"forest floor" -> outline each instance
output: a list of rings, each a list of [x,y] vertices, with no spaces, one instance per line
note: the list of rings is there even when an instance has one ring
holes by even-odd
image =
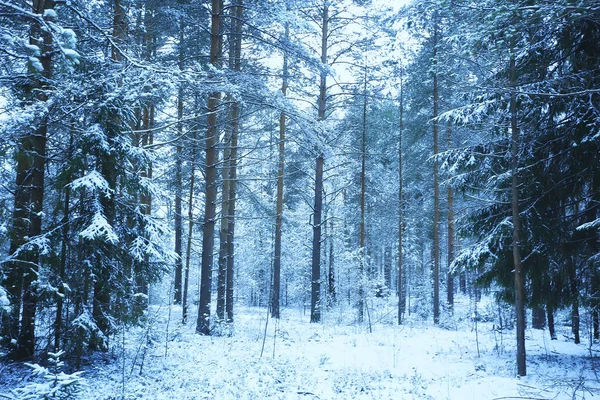
[[[568,327],[560,326],[559,340],[551,341],[547,331],[528,329],[526,335],[528,376],[521,378],[516,377],[514,330],[499,331],[494,322],[479,322],[476,326],[471,318],[444,320],[442,329],[412,316],[401,327],[393,324],[395,312],[391,307],[370,314],[372,333],[367,322],[356,324],[347,315],[356,313],[351,309],[332,311],[323,324],[310,324],[302,310],[284,310],[280,321],[267,320],[266,309],[238,308],[234,330],[227,335],[206,337],[195,335],[195,323],[178,324],[181,308],[153,308],[148,327],[133,329],[118,339],[125,349],[98,356],[84,371],[85,384],[77,398],[88,399],[402,399],[586,399],[600,396],[600,359],[596,359],[596,345],[582,344],[576,345],[567,337]]]

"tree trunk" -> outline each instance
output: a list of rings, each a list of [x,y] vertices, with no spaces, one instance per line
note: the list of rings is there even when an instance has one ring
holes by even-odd
[[[334,220],[333,215],[330,220],[330,227],[329,250],[329,258],[328,281],[328,286],[329,300],[331,306],[336,303],[335,275],[334,262],[335,258],[334,251],[333,230],[334,232]]]
[[[175,261],[174,300],[174,304],[181,304],[182,300],[183,262],[182,244],[183,232],[183,220],[182,216],[183,210],[182,206],[183,190],[183,174],[182,169],[183,159],[182,161],[183,146],[181,141],[183,134],[183,125],[182,121],[184,108],[184,95],[183,84],[180,84],[178,89],[177,106],[177,112],[178,122],[177,127],[178,139],[176,148],[175,171],[175,209],[174,213],[175,253],[177,257]],[[184,54],[183,50],[184,42],[184,17],[181,15],[179,30],[179,70],[182,71],[183,67]]]
[[[360,241],[359,245],[360,257],[360,266],[358,279],[359,279],[358,288],[359,286],[358,301],[358,323],[363,322],[364,316],[364,301],[365,293],[364,289],[365,273],[365,259],[366,255],[365,242],[365,221],[365,207],[366,171],[366,140],[367,118],[367,69],[365,64],[364,70],[363,95],[362,136],[361,137],[361,169],[360,182],[361,186],[360,191],[360,211],[361,215],[360,226]]]
[[[30,360],[34,358],[35,344],[35,323],[38,296],[35,284],[39,267],[39,250],[35,245],[24,249],[28,241],[42,234],[42,216],[44,196],[44,180],[48,116],[44,115],[38,125],[33,131],[22,136],[19,142],[16,154],[16,187],[13,214],[13,226],[11,232],[10,251],[11,257],[18,256],[8,264],[6,276],[3,282],[7,290],[12,306],[5,329],[6,337],[9,342],[16,339],[17,343],[16,349],[11,349],[10,355],[17,360]],[[47,82],[52,76],[52,35],[35,22],[30,26],[30,44],[40,47],[40,60],[44,70],[40,74],[32,76],[31,102],[45,102],[49,99],[46,94]],[[34,0],[32,5],[34,14],[43,14],[44,10],[54,8],[54,1]],[[22,319],[19,327],[19,312]]]
[[[277,183],[276,206],[275,237],[273,271],[273,285],[271,311],[273,318],[280,318],[280,313],[281,272],[281,258],[282,224],[283,202],[284,177],[285,155],[285,146],[286,118],[285,113],[281,111],[279,121],[278,171]],[[288,64],[287,51],[283,51],[283,64],[282,75],[283,79],[281,91],[284,97],[287,93],[288,79]],[[289,23],[285,23],[285,37],[286,43],[289,38]]]
[[[555,340],[557,339],[555,330],[554,317],[554,310],[552,306],[548,303],[546,306],[547,318],[549,331],[551,339],[551,340]]]
[[[521,377],[526,375],[525,325],[525,294],[524,279],[521,262],[520,243],[520,231],[521,227],[519,211],[518,172],[518,160],[519,150],[517,116],[516,91],[516,70],[514,53],[513,55],[511,51],[510,66],[510,73],[512,89],[510,99],[511,129],[511,192],[512,208],[513,230],[513,241],[512,245],[515,276],[515,301],[517,325],[517,363],[518,373]]]
[[[579,287],[577,277],[577,273],[575,263],[573,256],[569,256],[567,262],[570,292],[571,292],[571,312],[572,332],[574,336],[574,340],[575,344],[580,344],[580,325],[579,302]]]
[[[324,160],[321,154],[316,160],[315,193],[313,228],[313,243],[312,258],[311,281],[311,317],[310,322],[315,323],[320,322],[321,318],[320,306],[320,264],[321,242],[322,192],[323,194],[323,168]]]
[[[451,265],[454,260],[454,238],[455,234],[454,223],[454,199],[453,188],[448,184],[447,191],[447,205],[448,209],[447,214],[447,226],[448,230],[447,243],[447,266],[448,270],[447,275],[447,302],[448,308],[452,313],[454,305],[454,273],[450,270]],[[451,127],[448,123],[447,130],[447,144],[449,151],[452,147]]]
[[[460,290],[463,295],[466,295],[467,293],[467,279],[466,272],[462,271],[461,270],[459,277],[459,282]]]
[[[154,116],[155,108],[153,104],[146,104],[143,111],[142,124],[143,133],[141,143],[142,148],[153,145],[153,138]],[[146,295],[146,299],[149,293],[148,288],[147,273],[145,272],[148,268],[149,262],[149,255],[145,253],[143,263],[137,263],[136,280],[137,292]],[[152,197],[150,192],[144,192],[140,194],[140,210],[143,215],[150,216],[152,212]],[[151,161],[142,168],[141,177],[151,180],[153,176],[153,166]],[[144,306],[145,310],[148,305],[148,301],[146,300]]]
[[[185,324],[187,320],[189,279],[189,274],[191,258],[191,252],[194,222],[193,211],[193,204],[195,184],[195,168],[197,147],[196,146],[197,132],[194,128],[192,135],[191,153],[192,153],[190,164],[190,178],[188,204],[188,224],[187,241],[183,285],[182,308],[182,322]]]
[[[593,339],[598,340],[600,337],[600,321],[597,307],[592,310],[592,321],[593,335]]]
[[[217,192],[218,135],[217,122],[217,114],[222,92],[217,91],[209,94],[208,105],[208,115],[207,120],[208,128],[206,132],[205,171],[205,207],[203,227],[200,298],[196,333],[204,335],[210,335],[210,313],[212,272]],[[221,0],[212,0],[211,42],[210,59],[212,65],[218,69],[220,65],[220,58],[222,45],[221,28]]]
[[[399,182],[398,201],[398,250],[397,259],[398,265],[397,288],[398,300],[397,321],[399,325],[402,324],[402,321],[406,306],[406,300],[404,287],[403,254],[404,215],[403,184],[403,133],[404,127],[403,112],[404,108],[403,93],[403,87],[404,83],[403,78],[403,71],[401,68],[400,73],[400,118],[398,144],[398,178]]]
[[[229,174],[229,201],[228,214],[229,218],[228,223],[227,241],[228,249],[226,277],[226,306],[227,322],[233,322],[234,280],[234,253],[235,247],[234,243],[235,223],[237,177],[237,162],[240,108],[240,102],[234,102],[232,106],[231,119],[232,129]],[[237,0],[234,8],[235,22],[234,26],[235,40],[232,40],[230,45],[233,49],[230,48],[230,53],[233,54],[233,59],[230,58],[230,64],[233,70],[240,72],[241,68],[242,27],[243,9],[243,0]]]
[[[573,301],[571,314],[572,326],[572,332],[574,336],[574,343],[579,345],[580,341],[580,320],[579,307],[579,303],[578,299],[577,299]]]
[[[434,324],[438,325],[440,316],[439,305],[439,278],[440,266],[440,236],[439,232],[440,218],[440,213],[439,206],[440,200],[438,176],[438,169],[439,169],[437,157],[438,151],[438,113],[439,103],[438,86],[437,63],[437,47],[438,43],[437,16],[434,22],[433,63],[433,154],[434,158],[433,175],[434,197],[433,243],[433,314]]]
[[[225,146],[223,155],[223,159],[222,178],[223,176],[222,193],[220,226],[219,235],[219,252],[218,267],[217,290],[217,303],[216,312],[218,321],[223,321],[225,317],[225,306],[227,269],[228,249],[227,237],[229,218],[228,212],[230,189],[230,175],[231,131],[229,131],[225,138]]]
[[[69,226],[70,210],[70,186],[65,186],[65,193],[63,211],[61,234],[62,238],[59,269],[58,274],[58,290],[55,321],[54,324],[54,351],[56,352],[61,349],[61,345],[63,321],[63,309],[65,292],[65,288],[64,284],[67,259]],[[67,174],[66,181],[71,182],[70,173]]]
[[[311,278],[311,322],[319,322],[321,318],[320,311],[320,275],[321,241],[321,225],[322,205],[323,183],[323,169],[324,159],[323,154],[320,150],[316,149],[317,152],[315,178],[315,200],[313,224],[313,232]],[[327,54],[328,46],[328,40],[329,6],[328,2],[324,2],[322,11],[321,50],[321,61],[323,65],[327,65],[328,58]],[[326,117],[327,84],[326,81],[327,73],[322,71],[320,75],[318,110],[318,119],[323,122]]]
[[[391,254],[392,248],[387,244],[384,248],[383,270],[383,274],[385,285],[388,289],[392,289],[392,281],[391,277],[392,271],[392,259]]]
[[[543,307],[537,306],[532,309],[532,328],[535,329],[542,330],[545,328],[546,324],[546,313]]]

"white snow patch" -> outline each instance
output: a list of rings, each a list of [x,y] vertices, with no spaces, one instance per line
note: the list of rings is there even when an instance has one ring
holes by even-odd
[[[205,337],[195,334],[195,319],[184,325],[175,321],[182,311],[180,307],[163,305],[150,308],[149,327],[140,327],[128,332],[126,339],[124,357],[112,364],[89,372],[85,399],[127,398],[132,399],[391,399],[434,399],[479,400],[499,398],[536,398],[559,399],[583,398],[583,394],[600,394],[600,390],[589,362],[587,345],[578,345],[563,341],[550,341],[546,332],[530,329],[526,331],[528,364],[528,377],[516,378],[514,329],[499,330],[493,323],[479,322],[476,331],[473,320],[449,316],[449,329],[434,327],[431,323],[409,319],[402,327],[385,320],[386,315],[394,315],[395,309],[372,309],[373,332],[369,333],[368,325],[352,323],[348,316],[356,313],[353,308],[333,310],[322,324],[311,324],[301,310],[283,309],[281,321],[266,320],[267,310],[255,308],[238,308],[234,327],[215,328],[231,335]],[[141,346],[145,352],[145,362],[141,361],[139,354]],[[170,325],[167,335],[165,327],[168,320]]]
[[[43,16],[45,18],[56,19],[58,16],[55,10],[53,9],[46,9],[45,11],[44,9]]]

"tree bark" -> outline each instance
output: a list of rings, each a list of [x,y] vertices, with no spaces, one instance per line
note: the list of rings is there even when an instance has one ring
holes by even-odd
[[[273,285],[271,311],[273,318],[280,318],[281,269],[282,223],[284,178],[285,154],[286,114],[281,111],[279,121],[278,165],[276,201],[275,241],[274,246],[273,279]],[[283,56],[283,62],[282,75],[283,79],[281,91],[284,97],[287,93],[288,81],[288,60],[287,53],[284,49]],[[285,37],[286,43],[289,38],[289,23],[285,23]]]
[[[365,274],[365,259],[366,255],[365,242],[366,227],[365,214],[366,169],[366,141],[367,119],[367,68],[365,64],[364,70],[363,93],[363,107],[362,124],[361,147],[361,167],[360,182],[361,186],[360,191],[360,214],[361,212],[359,245],[360,257],[359,277],[358,310],[358,323],[363,322],[364,318],[364,302],[365,292],[364,288]]]
[[[69,236],[70,200],[70,186],[67,185],[64,190],[63,217],[61,221],[62,226],[61,231],[62,240],[61,245],[60,261],[58,273],[58,287],[55,322],[54,323],[54,347],[55,353],[61,349],[61,344],[63,324],[63,311],[65,291],[65,287],[64,285],[68,246]],[[65,180],[70,183],[70,172]]]
[[[191,252],[194,222],[193,211],[193,204],[195,184],[195,170],[197,146],[196,142],[197,138],[197,132],[195,128],[192,132],[192,137],[191,152],[192,154],[190,162],[190,178],[188,202],[188,226],[185,265],[183,282],[182,311],[182,321],[184,324],[187,322],[189,278],[189,274],[191,259]]]
[[[434,158],[433,175],[434,197],[433,241],[433,314],[434,324],[438,325],[440,316],[439,303],[439,287],[440,255],[440,236],[439,232],[440,220],[440,213],[439,206],[440,200],[438,176],[439,172],[439,167],[437,159],[438,149],[438,115],[439,101],[438,86],[437,63],[437,48],[438,42],[437,15],[434,22],[433,55],[433,141],[433,154]]]
[[[447,191],[447,226],[448,230],[447,245],[447,266],[448,270],[447,275],[447,303],[449,311],[452,312],[454,305],[454,274],[450,269],[451,265],[454,260],[454,239],[455,235],[454,222],[454,195],[452,186],[448,184]],[[449,151],[452,147],[451,127],[448,123],[447,130],[447,144]]]
[[[154,116],[155,108],[153,104],[146,104],[143,111],[142,126],[143,132],[141,143],[142,148],[153,145],[153,138]],[[149,255],[145,253],[143,263],[137,263],[137,270],[135,273],[137,292],[146,295],[146,300],[143,308],[147,308],[148,304],[147,297],[149,293],[148,288],[147,273],[145,272],[149,266]],[[152,212],[152,197],[150,192],[143,192],[140,196],[140,210],[143,215],[150,216]],[[151,160],[142,168],[141,177],[151,180],[153,176],[153,166]],[[147,51],[152,51],[149,47]]]
[[[229,218],[228,212],[230,189],[230,174],[231,132],[229,128],[225,138],[225,145],[223,157],[223,163],[222,174],[223,180],[222,189],[221,212],[219,236],[219,254],[218,267],[217,290],[217,303],[216,312],[218,321],[223,321],[225,317],[225,307],[228,249],[227,237]]]
[[[320,281],[321,235],[322,196],[323,190],[323,168],[324,160],[323,153],[318,149],[316,149],[317,155],[316,161],[315,182],[315,200],[313,224],[313,232],[311,276],[311,322],[319,322],[321,318],[320,309]],[[327,65],[328,57],[327,53],[328,45],[329,4],[326,0],[323,5],[322,14],[321,37],[321,61],[323,65]],[[320,75],[318,110],[318,119],[323,122],[326,117],[327,82],[326,81],[327,75],[323,70]]]
[[[323,181],[323,168],[324,160],[322,155],[319,155],[316,160],[315,193],[313,227],[313,243],[312,258],[311,281],[311,317],[310,322],[315,323],[320,322],[321,318],[320,303],[320,264],[321,242],[321,229]]]
[[[567,264],[568,272],[569,283],[571,294],[571,320],[572,324],[571,326],[575,344],[580,344],[580,325],[579,302],[579,287],[577,277],[577,273],[575,263],[573,256],[568,256]]]
[[[398,141],[398,179],[399,183],[398,200],[398,251],[397,258],[398,265],[397,288],[398,300],[397,321],[398,325],[402,324],[402,321],[406,306],[406,302],[404,286],[403,265],[403,245],[404,223],[404,211],[403,188],[403,139],[404,121],[403,117],[404,105],[403,71],[401,68],[400,73],[400,117]]]
[[[217,120],[218,107],[221,99],[221,91],[215,91],[208,96],[208,109],[205,158],[205,206],[203,228],[200,295],[196,333],[204,335],[210,335],[210,310],[213,255],[217,192],[218,135]],[[221,15],[222,5],[221,0],[212,0],[211,37],[210,62],[215,68],[219,69],[222,44],[221,27]]]
[[[12,306],[11,314],[3,321],[3,329],[7,342],[17,339],[17,347],[10,349],[10,356],[16,360],[33,360],[35,349],[35,324],[38,296],[35,284],[39,267],[39,249],[34,245],[28,245],[28,241],[40,236],[42,232],[42,213],[43,209],[46,148],[48,125],[48,115],[44,115],[38,125],[32,132],[24,134],[20,139],[16,153],[16,185],[13,214],[13,223],[10,239],[10,253],[13,258],[7,265],[7,273],[2,285],[6,287]],[[32,95],[29,102],[45,102],[49,99],[46,94],[47,82],[52,76],[52,35],[35,21],[30,28],[30,44],[40,47],[40,59],[43,69],[41,73],[32,74],[30,78],[31,86],[29,90]],[[32,5],[34,14],[43,14],[44,10],[54,8],[54,1],[34,0]],[[19,326],[19,313],[21,320]]]
[[[329,300],[331,306],[336,303],[335,273],[334,264],[335,259],[334,248],[333,234],[334,228],[334,219],[332,215],[330,222],[329,252],[329,258],[328,281],[328,286]]]
[[[557,339],[555,330],[554,315],[554,310],[550,303],[549,302],[546,306],[547,318],[549,331],[551,339],[551,340],[555,340]]]
[[[228,224],[227,241],[228,249],[226,277],[226,306],[227,322],[233,322],[234,280],[234,255],[235,246],[234,242],[235,230],[236,195],[237,183],[237,166],[238,142],[240,118],[240,103],[235,101],[232,105],[231,118],[232,127],[229,172],[229,187]],[[234,46],[229,50],[233,55],[233,59],[230,58],[230,65],[234,71],[241,71],[242,24],[243,12],[244,8],[243,4],[243,0],[237,0],[234,8],[235,22],[233,30],[235,38],[231,42],[230,46]]]
[[[546,313],[543,307],[537,306],[532,308],[532,328],[535,329],[542,330],[545,328],[546,324]]]
[[[183,234],[183,209],[182,205],[183,191],[183,174],[182,169],[183,159],[182,161],[183,146],[181,141],[183,134],[183,125],[182,121],[184,108],[184,95],[183,84],[180,84],[178,89],[177,106],[177,112],[178,122],[177,126],[178,140],[176,148],[175,169],[175,209],[174,213],[175,253],[177,257],[175,261],[174,300],[174,304],[181,304],[182,300],[183,262],[182,244]],[[184,17],[181,15],[179,30],[179,70],[183,71],[184,50],[183,52],[184,42]]]
[[[524,279],[521,262],[520,243],[520,233],[521,225],[519,211],[518,172],[519,151],[516,96],[516,70],[514,54],[511,51],[510,66],[510,78],[512,88],[510,98],[511,132],[511,194],[513,229],[513,241],[512,245],[515,276],[515,302],[517,325],[516,329],[517,333],[517,365],[518,373],[521,377],[526,375],[525,325],[525,294]]]

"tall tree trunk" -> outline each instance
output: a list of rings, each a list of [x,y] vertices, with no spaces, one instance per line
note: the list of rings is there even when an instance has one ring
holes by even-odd
[[[363,94],[363,105],[361,147],[361,169],[360,182],[361,186],[360,191],[360,211],[361,215],[360,226],[360,240],[359,244],[360,258],[359,282],[358,307],[358,323],[362,322],[364,318],[364,302],[365,292],[364,288],[365,274],[365,258],[366,256],[365,241],[366,230],[365,221],[366,167],[366,141],[367,119],[367,68],[365,63],[364,71]]]
[[[231,119],[231,145],[229,169],[229,187],[228,222],[227,243],[228,249],[227,254],[226,287],[226,306],[227,322],[233,322],[234,280],[234,253],[235,247],[234,243],[235,229],[236,196],[237,182],[237,172],[238,142],[240,119],[240,103],[236,101],[232,104]],[[230,53],[234,55],[230,60],[230,64],[234,71],[241,71],[241,60],[243,13],[244,8],[243,4],[243,0],[236,0],[236,5],[233,9],[235,15],[233,28],[234,34],[234,39],[230,44]]]
[[[404,102],[403,87],[404,83],[403,78],[403,71],[401,68],[400,73],[400,118],[398,144],[398,179],[399,183],[398,200],[398,250],[397,259],[398,265],[397,288],[398,300],[397,321],[399,325],[402,324],[402,320],[405,310],[406,302],[404,286],[403,265],[403,245],[404,223],[404,211],[403,188],[403,137],[404,123],[403,116]]]
[[[193,210],[193,204],[195,184],[195,169],[197,148],[196,140],[197,142],[197,132],[194,128],[192,135],[191,152],[192,154],[190,162],[190,178],[188,202],[188,227],[184,275],[183,280],[182,313],[182,322],[187,323],[188,307],[189,272],[190,269],[191,253],[194,221]]]
[[[316,160],[315,193],[314,213],[313,224],[313,243],[312,258],[311,281],[311,317],[310,322],[315,323],[320,322],[321,318],[320,289],[320,264],[321,242],[321,229],[323,181],[323,168],[324,160],[321,154]]]
[[[439,206],[440,200],[438,176],[439,170],[437,157],[438,151],[438,114],[439,102],[438,85],[437,62],[438,31],[437,28],[437,14],[434,22],[433,63],[433,149],[434,162],[433,171],[434,202],[433,239],[433,314],[434,324],[438,325],[440,316],[439,303],[439,287],[440,255],[440,234],[439,230],[440,222],[440,213]]]
[[[177,106],[177,112],[178,122],[177,127],[178,139],[176,148],[175,171],[175,209],[174,213],[175,251],[176,256],[175,265],[174,294],[174,300],[175,304],[181,304],[182,299],[183,261],[182,245],[183,231],[183,220],[182,216],[183,210],[182,206],[183,188],[182,156],[183,150],[182,142],[183,130],[183,125],[182,121],[184,108],[184,95],[183,84],[180,84],[178,89]],[[184,18],[182,14],[180,18],[179,35],[179,71],[183,70],[184,53],[183,49],[184,45]]]
[[[207,121],[205,161],[205,208],[203,226],[202,257],[201,266],[201,282],[200,295],[196,333],[204,335],[210,335],[210,313],[212,272],[217,192],[218,135],[217,118],[218,108],[221,98],[221,91],[215,91],[208,96],[208,114]],[[220,68],[220,59],[222,46],[221,25],[222,0],[212,0],[211,37],[210,62],[216,69]]]
[[[230,181],[229,177],[231,145],[231,131],[228,127],[225,139],[225,146],[223,154],[223,164],[222,173],[223,181],[222,188],[221,211],[219,238],[219,253],[218,266],[217,289],[217,303],[216,312],[218,321],[224,321],[225,315],[226,286],[228,250],[227,236],[228,230],[229,217],[228,213],[230,189]]]
[[[276,205],[275,237],[274,250],[273,275],[273,285],[271,311],[273,318],[280,318],[281,266],[282,226],[283,200],[284,178],[285,154],[286,114],[281,111],[279,121],[278,170],[277,182]],[[283,51],[283,60],[282,77],[283,79],[281,91],[284,97],[287,93],[288,81],[288,63],[287,50]],[[285,41],[287,42],[289,38],[289,23],[285,23]]]
[[[38,296],[35,283],[39,266],[39,250],[35,245],[25,249],[29,240],[38,237],[42,232],[42,217],[44,194],[44,180],[48,115],[44,115],[38,125],[32,132],[24,134],[20,139],[16,153],[16,184],[10,245],[10,255],[15,258],[8,263],[6,275],[2,285],[6,287],[13,309],[3,322],[5,338],[9,343],[16,338],[17,346],[9,353],[15,360],[30,360],[34,358],[35,344],[35,323]],[[30,102],[46,102],[48,98],[46,92],[47,82],[52,76],[52,37],[50,32],[41,28],[37,22],[33,22],[30,28],[30,44],[40,47],[40,59],[43,69],[41,73],[32,76],[31,98]],[[34,14],[43,14],[44,10],[54,8],[54,1],[34,0],[32,6]],[[19,327],[19,313],[21,318]]]
[[[229,218],[227,236],[227,252],[226,289],[226,305],[227,322],[233,322],[234,281],[234,259],[235,255],[234,251],[235,221],[236,193],[237,181],[237,153],[240,111],[240,104],[237,102],[233,104],[232,117],[234,121],[234,125],[232,130],[229,175],[229,193],[228,214]]]
[[[311,273],[311,322],[319,322],[321,318],[320,311],[320,281],[321,235],[321,220],[322,206],[323,184],[323,169],[324,159],[322,151],[316,148],[317,156],[316,160],[315,185],[315,202],[313,224],[313,233]],[[329,4],[326,0],[323,5],[322,15],[321,46],[321,62],[326,66],[328,59],[327,51],[328,49],[328,44]],[[327,84],[326,82],[327,74],[323,70],[320,75],[318,110],[318,119],[323,122],[326,117]]]
[[[516,70],[514,53],[511,50],[510,67],[510,78],[512,88],[510,98],[511,130],[511,192],[512,208],[513,230],[513,256],[515,276],[515,301],[517,325],[517,363],[518,373],[521,377],[526,375],[525,325],[525,309],[524,300],[525,294],[524,279],[521,262],[520,243],[520,233],[521,225],[519,211],[518,170],[519,143],[518,138],[519,134],[517,120],[516,87]]]
[[[447,266],[448,270],[447,275],[447,304],[450,311],[452,312],[454,305],[454,273],[450,270],[451,265],[454,260],[454,239],[455,235],[454,222],[454,197],[452,185],[448,185],[447,190],[447,227],[448,231],[447,244]],[[452,147],[451,127],[448,122],[447,131],[447,144],[449,151]]]

